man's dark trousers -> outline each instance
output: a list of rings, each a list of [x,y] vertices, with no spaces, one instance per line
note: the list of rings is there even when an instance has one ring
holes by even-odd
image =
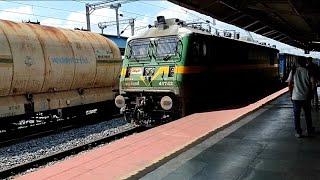
[[[305,113],[305,116],[307,128],[307,132],[310,133],[313,131],[312,121],[311,116],[311,101],[309,100],[293,100],[294,115],[294,119],[295,129],[298,134],[301,134],[302,132],[300,121],[301,108],[302,109],[303,109]]]

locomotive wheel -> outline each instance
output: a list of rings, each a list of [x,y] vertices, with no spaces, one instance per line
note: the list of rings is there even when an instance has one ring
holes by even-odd
[[[133,123],[137,124],[137,120],[134,118],[133,118],[132,114],[128,113],[124,113],[124,118],[127,122],[128,123]]]

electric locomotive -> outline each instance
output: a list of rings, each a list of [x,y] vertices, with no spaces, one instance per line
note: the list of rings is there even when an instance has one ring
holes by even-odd
[[[239,39],[211,34],[209,29],[205,29],[195,24],[189,24],[178,19],[166,19],[162,16],[158,16],[154,26],[150,26],[148,30],[141,34],[128,39],[125,55],[121,72],[119,87],[119,95],[115,98],[115,103],[128,121],[146,125],[158,121],[170,119],[175,119],[191,113],[217,109],[229,108],[232,103],[232,108],[238,105],[244,105],[243,102],[249,103],[255,101],[259,97],[272,93],[280,86],[278,67],[278,50],[274,48],[251,42],[247,42]]]

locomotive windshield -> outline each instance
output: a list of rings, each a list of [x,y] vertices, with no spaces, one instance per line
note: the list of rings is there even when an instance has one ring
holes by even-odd
[[[133,60],[139,61],[140,60],[149,60],[153,56],[158,60],[168,60],[173,56],[177,55],[179,52],[179,41],[178,37],[169,36],[167,37],[160,37],[153,40],[154,39],[138,39],[132,40],[128,43],[128,47],[127,54],[128,59]]]
[[[162,58],[169,57],[176,54],[178,50],[178,38],[176,37],[161,37],[163,38],[159,38],[155,43],[156,43],[156,56]]]
[[[136,59],[143,59],[148,57],[148,55],[150,44],[150,40],[146,39],[144,40],[133,40],[129,42],[128,47],[129,45],[129,50],[128,54],[129,58]]]

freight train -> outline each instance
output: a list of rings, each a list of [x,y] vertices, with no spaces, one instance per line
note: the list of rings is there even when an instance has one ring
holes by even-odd
[[[63,29],[27,23],[18,23],[4,20],[0,20],[0,112],[1,130],[6,128],[5,126],[37,114],[50,117],[61,117],[82,116],[90,113],[90,110],[108,112],[108,107],[113,106],[114,96],[113,88],[117,86],[122,61],[119,49],[112,41],[98,34],[88,32]]]
[[[115,98],[115,103],[128,121],[146,125],[166,119],[175,119],[194,112],[199,112],[214,109],[221,109],[238,107],[256,100],[279,89],[282,85],[279,80],[278,57],[279,52],[276,48],[225,36],[213,35],[207,30],[195,24],[189,24],[178,19],[166,19],[163,17],[158,17],[155,25],[150,27],[146,32],[128,39],[125,55],[121,72],[119,87],[119,95]]]

